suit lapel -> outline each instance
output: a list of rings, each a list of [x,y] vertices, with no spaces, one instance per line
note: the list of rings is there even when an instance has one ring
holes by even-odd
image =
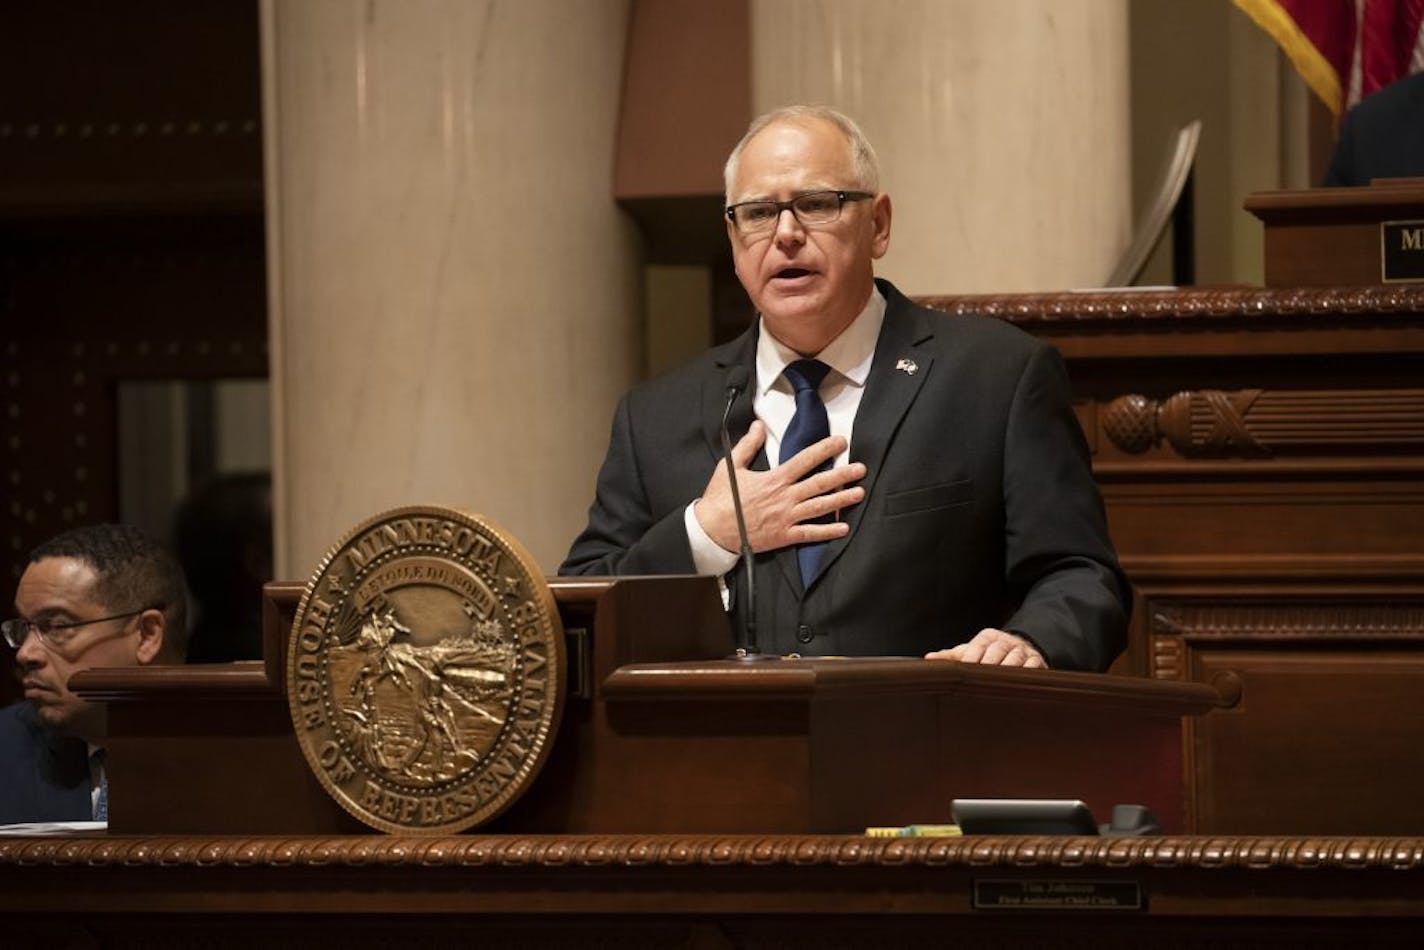
[[[865,390],[853,427],[850,459],[865,463],[868,474],[861,484],[870,498],[899,424],[918,394],[934,359],[921,345],[934,335],[933,320],[886,282],[878,282],[888,304]],[[735,400],[729,419],[729,435],[734,443],[746,433],[754,417],[755,354],[759,323],[737,339],[713,351],[714,370],[703,379],[701,416],[708,449],[717,460],[722,456],[720,425],[726,398],[726,376],[733,365],[745,365],[749,372],[748,390]],[[829,543],[812,587],[856,536],[867,504],[863,503],[844,513],[850,529],[846,537]],[[805,593],[794,546],[778,550],[774,556],[789,586],[799,598]],[[769,466],[764,448],[753,462],[753,469],[766,470]]]
[[[727,398],[727,378],[729,370],[736,365],[746,366],[748,373],[748,386],[734,401],[728,420],[729,436],[733,445],[747,432],[753,419],[753,403],[755,392],[755,350],[759,325],[755,323],[743,335],[713,351],[714,371],[705,375],[703,382],[701,405],[702,426],[709,449],[716,459],[722,459],[721,424]],[[764,451],[753,464],[754,468],[766,468]]]
[[[904,416],[914,401],[931,369],[933,358],[923,344],[934,335],[933,319],[885,282],[878,282],[887,299],[887,309],[860,405],[857,410],[852,432],[850,460],[864,462],[868,475],[860,482],[868,498],[872,497],[887,454]],[[812,586],[819,580],[857,535],[868,502],[863,502],[844,513],[850,529],[847,535],[828,544]],[[793,556],[790,563],[800,590],[799,572]]]

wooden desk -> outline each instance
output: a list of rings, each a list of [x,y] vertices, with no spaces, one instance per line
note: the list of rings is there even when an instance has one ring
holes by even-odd
[[[1141,803],[1152,809],[1168,830],[1184,830],[1182,720],[1232,701],[1206,685],[1054,671],[999,669],[905,658],[737,661],[684,659],[726,653],[732,643],[711,578],[550,579],[566,628],[583,631],[589,645],[587,696],[569,699],[548,761],[531,788],[488,829],[514,833],[857,833],[870,826],[948,821],[953,797],[1081,798],[1105,819],[1114,803]],[[73,688],[109,706],[110,830],[125,834],[239,833],[343,833],[361,830],[313,778],[293,735],[281,661],[266,664],[93,670],[75,676]],[[283,639],[299,596],[297,585],[269,585],[269,636]]]
[[[1415,946],[1424,923],[1424,839],[1190,838],[1123,839],[1061,838],[870,839],[850,836],[671,836],[253,837],[178,836],[0,839],[0,901],[6,938],[27,945],[262,947],[494,946],[815,947],[916,946],[982,947]],[[1064,895],[1095,881],[1140,892],[1141,910],[978,909],[973,898],[995,882]]]
[[[1424,793],[1424,509],[1424,285],[1373,286],[945,297],[925,301],[953,313],[978,313],[1005,319],[1054,343],[1064,353],[1117,549],[1138,594],[1128,653],[1116,670],[1163,680],[1204,682],[1240,691],[1240,703],[1188,723],[1189,829],[1210,833],[1381,834],[1424,832],[1419,806]]]
[[[1384,274],[1382,221],[1419,221],[1424,215],[1424,179],[1385,179],[1363,187],[1339,187],[1263,192],[1247,195],[1243,207],[1261,220],[1263,226],[1264,278],[1267,286],[1288,287],[1383,283]]]

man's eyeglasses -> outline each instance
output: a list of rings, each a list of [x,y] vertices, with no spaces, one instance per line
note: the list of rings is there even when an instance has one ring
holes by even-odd
[[[3,634],[5,642],[15,649],[20,649],[31,630],[39,637],[42,644],[51,649],[62,649],[72,637],[72,631],[95,624],[132,617],[151,609],[163,609],[163,605],[157,604],[106,617],[70,622],[59,622],[46,619],[32,620],[25,618],[8,619],[0,623],[0,630]]]
[[[789,209],[804,227],[834,223],[840,217],[843,205],[847,202],[875,198],[874,194],[860,191],[818,191],[800,195],[787,201],[762,200],[743,202],[727,207],[725,212],[740,234],[755,234],[773,230],[782,212]]]

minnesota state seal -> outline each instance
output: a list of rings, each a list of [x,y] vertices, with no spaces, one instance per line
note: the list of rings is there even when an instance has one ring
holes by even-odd
[[[531,784],[549,753],[558,725],[566,686],[564,639],[558,612],[536,561],[514,540],[481,516],[439,506],[400,508],[369,519],[348,533],[325,557],[306,586],[292,628],[288,650],[287,690],[296,736],[315,777],[346,810],[373,828],[393,832],[443,834],[475,828],[501,813]]]

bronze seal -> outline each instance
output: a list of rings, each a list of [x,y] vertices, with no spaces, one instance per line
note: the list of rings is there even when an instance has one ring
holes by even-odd
[[[557,610],[541,571],[521,545],[480,516],[441,507],[404,507],[373,517],[349,532],[326,556],[306,586],[295,617],[288,650],[287,689],[296,736],[314,775],[343,807],[369,826],[391,832],[452,833],[478,826],[502,812],[532,783],[550,750],[562,708],[566,674],[564,638]]]

